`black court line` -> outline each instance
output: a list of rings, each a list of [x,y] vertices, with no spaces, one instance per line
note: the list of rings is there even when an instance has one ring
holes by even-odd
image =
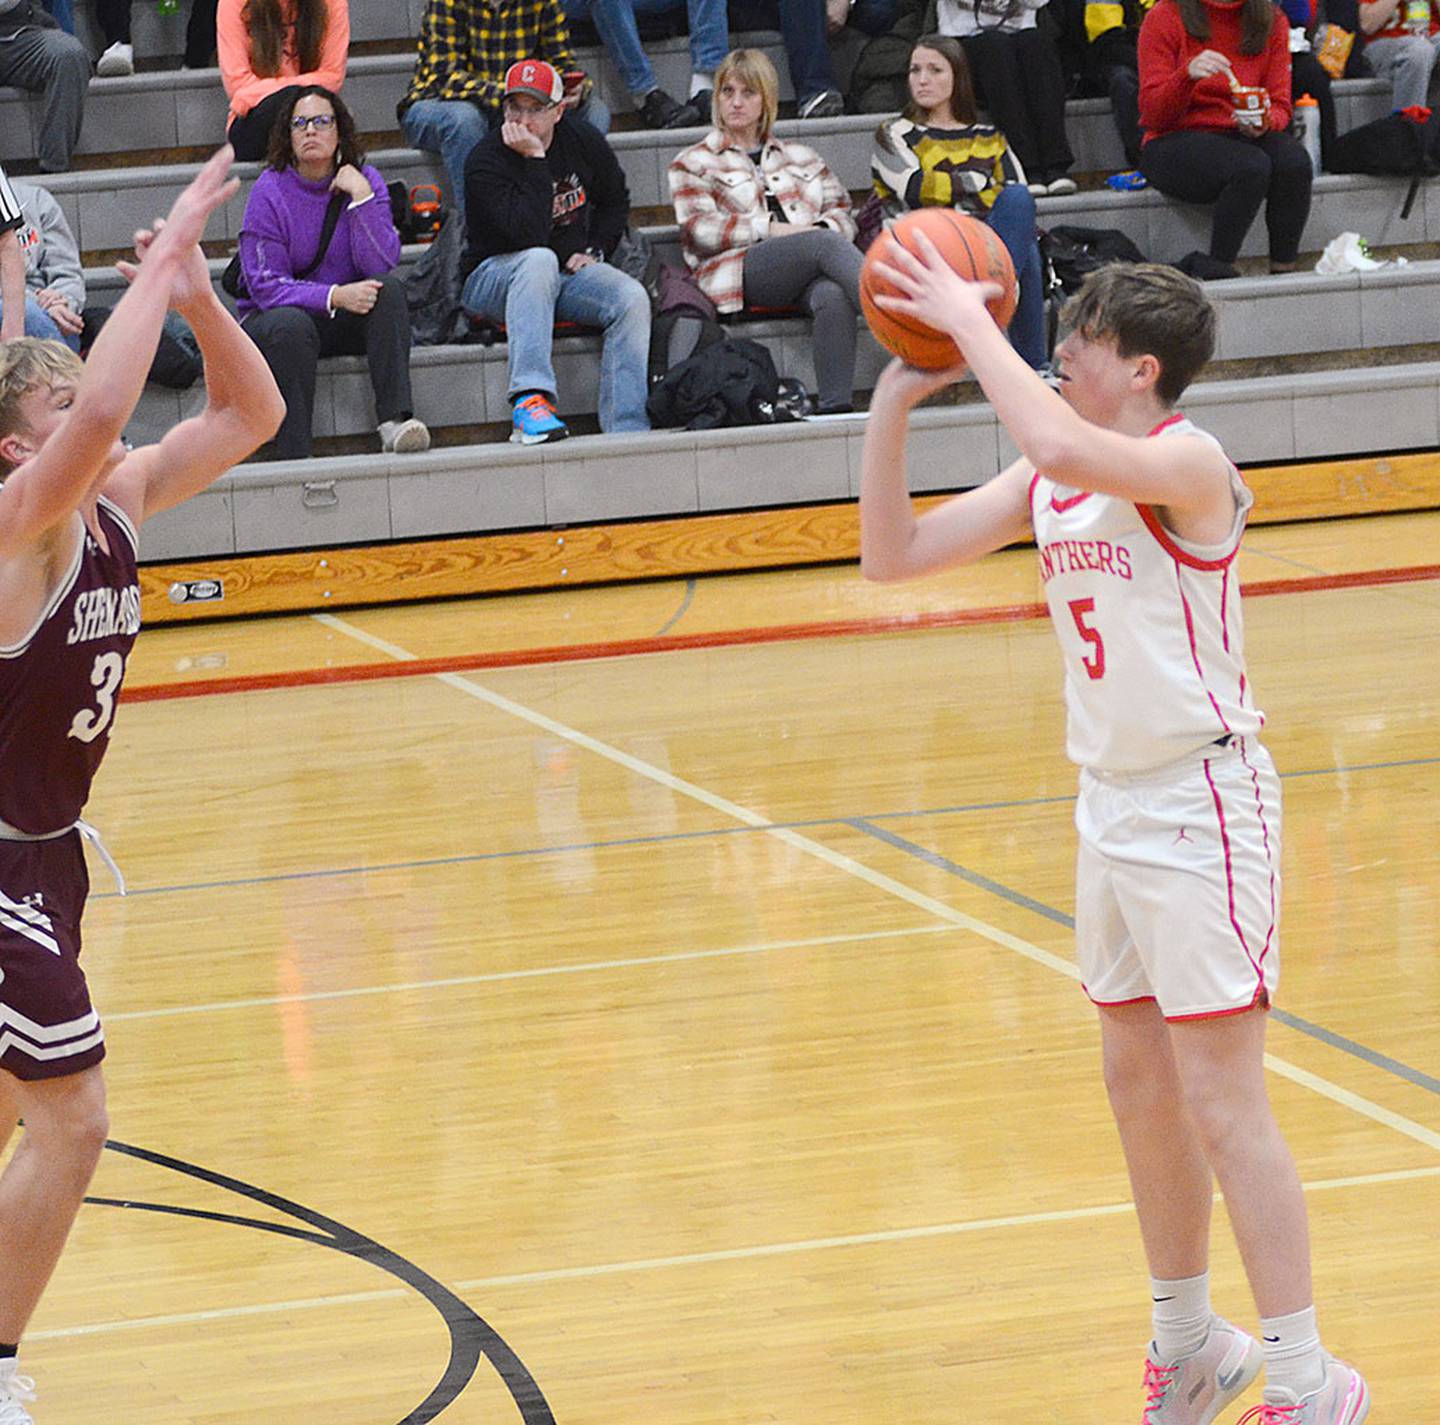
[[[717,827],[698,831],[663,833],[440,857],[215,880],[150,887],[131,887],[128,898],[239,888],[298,881],[466,865],[510,859],[522,859],[639,846],[658,845],[784,830],[802,830],[847,824],[848,818],[834,816],[781,822]],[[1074,803],[1074,791],[1054,796],[1012,799],[866,814],[860,818],[870,823]],[[1280,774],[1282,779],[1332,776],[1440,764],[1440,756],[1325,768],[1305,769]],[[119,891],[92,891],[88,901],[118,899]]]
[[[1018,906],[1033,912],[1069,929],[1074,930],[1074,917],[981,875],[938,853],[861,818],[847,819],[846,824],[867,835]],[[1434,1094],[1440,1095],[1440,1079],[1287,1011],[1271,1006],[1272,1019]]]
[[[417,1265],[369,1237],[314,1210],[238,1179],[147,1149],[107,1139],[106,1148],[226,1190],[307,1224],[314,1230],[227,1213],[155,1203],[86,1196],[87,1204],[179,1216],[262,1231],[339,1251],[386,1272],[413,1289],[438,1312],[450,1332],[451,1352],[442,1376],[419,1405],[402,1417],[397,1425],[426,1425],[452,1404],[473,1377],[481,1359],[488,1359],[514,1400],[523,1425],[555,1425],[554,1416],[537,1382],[510,1346],[469,1305]]]
[[[658,638],[669,632],[687,612],[693,600],[698,580],[692,576],[686,579],[682,601],[677,609],[652,637]]]

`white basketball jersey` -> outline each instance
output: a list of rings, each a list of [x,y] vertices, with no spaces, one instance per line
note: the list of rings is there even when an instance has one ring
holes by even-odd
[[[1113,496],[1077,491],[1036,474],[1030,489],[1031,511],[1048,606],[1064,654],[1068,755],[1074,762],[1097,771],[1136,772],[1162,766],[1227,735],[1255,735],[1265,721],[1252,702],[1246,680],[1240,595],[1234,563],[1253,496],[1231,465],[1234,523],[1223,545],[1197,546],[1164,528],[1155,509]],[[1153,431],[1151,437],[1196,436],[1219,443],[1178,413]]]

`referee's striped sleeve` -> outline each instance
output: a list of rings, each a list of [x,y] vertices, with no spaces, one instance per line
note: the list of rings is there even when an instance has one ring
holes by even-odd
[[[3,169],[0,167],[0,232],[13,231],[24,225],[24,219],[20,204]]]

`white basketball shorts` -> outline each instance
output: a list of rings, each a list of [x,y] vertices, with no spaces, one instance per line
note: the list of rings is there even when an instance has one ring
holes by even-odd
[[[1234,1014],[1269,1002],[1278,981],[1281,810],[1279,783],[1269,753],[1253,738],[1230,737],[1159,769],[1141,774],[1108,774],[1083,769],[1075,816],[1079,838],[1076,914],[1077,953],[1085,992],[1099,1006],[1154,999],[1167,1020],[1183,1020]]]

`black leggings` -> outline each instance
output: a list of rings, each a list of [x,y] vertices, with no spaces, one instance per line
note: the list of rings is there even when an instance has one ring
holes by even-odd
[[[1141,170],[1149,182],[1164,195],[1193,204],[1214,204],[1209,256],[1232,265],[1260,208],[1265,205],[1270,261],[1287,264],[1295,262],[1310,208],[1313,174],[1308,154],[1291,134],[1271,131],[1258,138],[1196,130],[1180,130],[1146,141],[1141,153]]]
[[[288,406],[272,448],[277,458],[305,458],[311,454],[317,363],[321,356],[347,354],[367,356],[370,379],[375,398],[377,425],[386,421],[408,419],[413,413],[409,367],[411,336],[405,288],[395,272],[385,277],[375,306],[367,316],[339,310],[333,317],[295,306],[282,306],[251,313],[242,325],[264,357]]]
[[[813,318],[813,344],[819,402],[822,407],[848,405],[853,402],[860,270],[864,258],[854,243],[829,227],[822,227],[806,233],[769,238],[746,249],[743,271],[744,299],[747,306],[786,306],[800,301]]]
[[[1066,175],[1074,162],[1065,127],[1066,82],[1054,42],[1036,29],[1013,31],[990,29],[960,39],[993,124],[1001,130],[1031,182],[1048,183]]]
[[[228,129],[227,140],[234,148],[237,161],[250,161],[263,160],[266,156],[276,116],[288,97],[300,86],[288,86],[262,99],[246,114],[237,116]]]

